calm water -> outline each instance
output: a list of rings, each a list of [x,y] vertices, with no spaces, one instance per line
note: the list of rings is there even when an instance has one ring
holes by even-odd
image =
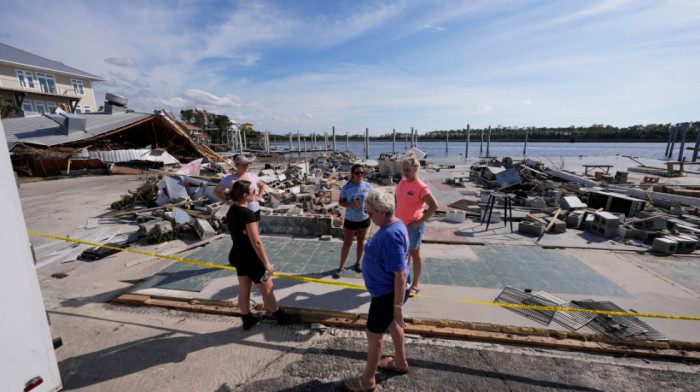
[[[608,156],[624,155],[657,159],[664,159],[666,148],[666,143],[591,143],[580,142],[574,143],[528,142],[526,154],[523,154],[524,142],[492,142],[489,149],[489,156],[496,157],[527,157]],[[428,158],[457,158],[464,157],[466,150],[465,142],[451,142],[447,152],[445,142],[419,142],[418,148],[428,153]],[[346,148],[346,141],[336,141],[336,147],[338,151],[351,151],[359,158],[365,158],[364,142],[349,142]],[[369,146],[369,159],[377,159],[381,153],[392,152],[392,142],[371,142]],[[483,143],[483,151],[480,151],[480,142],[470,142],[468,157],[473,158],[487,155],[487,144]],[[272,143],[272,150],[285,150],[289,148],[289,142],[285,143]],[[395,151],[400,154],[404,153],[408,145],[403,142],[396,142]],[[672,159],[675,161],[678,157],[679,145],[677,142]],[[692,157],[692,151],[686,151],[685,156],[689,161]],[[323,147],[323,142],[317,143],[318,148]],[[307,141],[307,148],[311,149],[311,143]],[[309,151],[308,156],[314,156]],[[296,152],[291,156],[298,156]],[[297,148],[295,142],[293,148]]]

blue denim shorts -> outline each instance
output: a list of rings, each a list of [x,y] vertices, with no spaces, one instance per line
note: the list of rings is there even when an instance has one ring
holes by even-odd
[[[425,231],[425,222],[418,229],[414,229],[408,224],[406,227],[408,233],[409,241],[409,249],[416,249],[420,247],[422,243],[422,238]]]

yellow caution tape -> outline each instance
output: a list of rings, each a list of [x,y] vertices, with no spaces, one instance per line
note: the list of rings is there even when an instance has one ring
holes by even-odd
[[[417,294],[417,297],[437,299],[496,306],[538,310],[568,312],[574,312],[600,314],[623,316],[655,318],[687,320],[700,321],[700,317],[692,316],[684,316],[623,312],[569,308],[551,307],[532,305],[513,304],[445,297]],[[152,253],[116,247],[80,240],[28,231],[29,234],[55,239],[78,243],[92,246],[139,254],[165,259],[209,267],[231,270],[236,270],[236,268],[231,266],[222,265]],[[361,290],[367,290],[365,286],[352,284],[336,281],[331,281],[288,274],[274,273],[273,276],[275,277],[309,283],[315,283]]]

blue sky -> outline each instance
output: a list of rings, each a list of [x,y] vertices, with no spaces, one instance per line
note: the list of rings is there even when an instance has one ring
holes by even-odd
[[[122,1],[107,2],[74,0],[64,2],[27,0],[3,5],[0,41],[106,78],[94,88],[99,103],[107,91],[128,97],[131,109],[146,112],[162,108],[178,116],[180,109],[197,108],[229,116],[233,121],[254,123],[256,129],[277,132],[325,132],[335,126],[338,133],[363,133],[367,127],[373,135],[416,128],[420,131],[500,126],[584,126],[594,124],[621,126],[652,123],[671,123],[700,120],[700,1],[636,1],[614,0],[501,1],[497,0],[447,1]]]

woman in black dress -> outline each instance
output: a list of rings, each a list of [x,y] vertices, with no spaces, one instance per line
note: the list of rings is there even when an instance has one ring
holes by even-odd
[[[298,316],[289,314],[280,308],[273,292],[273,283],[271,277],[274,272],[274,268],[269,261],[258,230],[258,222],[254,213],[248,207],[248,203],[255,201],[255,189],[249,181],[239,180],[233,184],[231,191],[231,198],[234,202],[227,215],[228,226],[233,242],[233,246],[229,255],[229,263],[236,268],[239,285],[238,305],[242,315],[244,330],[248,330],[259,322],[259,318],[253,315],[250,310],[250,295],[254,283],[261,293],[265,307],[281,325],[290,324],[298,321]],[[267,280],[263,277],[267,273]]]

